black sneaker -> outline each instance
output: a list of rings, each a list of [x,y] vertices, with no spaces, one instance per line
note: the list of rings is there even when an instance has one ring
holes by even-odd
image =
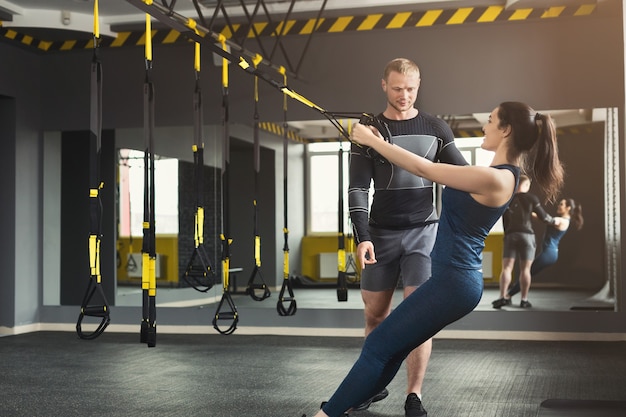
[[[323,401],[320,406],[320,409],[323,408],[323,407],[327,402],[328,401]],[[342,414],[342,417],[349,417],[349,416],[348,412],[346,412]],[[302,417],[306,417],[306,416],[304,413]]]
[[[501,307],[511,305],[511,299],[501,298],[492,302],[492,307],[495,309],[500,309]]]
[[[427,412],[424,408],[420,399],[415,393],[410,393],[407,397],[405,404],[405,417],[416,417],[427,416]]]
[[[525,300],[521,300],[520,305],[521,308],[531,308],[532,306],[532,305],[529,301]]]
[[[385,388],[377,394],[372,397],[358,406],[353,408],[352,410],[355,411],[360,411],[367,410],[370,406],[372,403],[380,401],[386,398],[389,394],[388,390]]]

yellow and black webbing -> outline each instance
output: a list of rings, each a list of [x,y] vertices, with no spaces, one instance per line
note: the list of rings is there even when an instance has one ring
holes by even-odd
[[[140,343],[147,343],[148,348],[156,346],[156,244],[155,221],[155,203],[154,140],[155,112],[154,106],[155,92],[152,77],[153,62],[152,57],[152,39],[151,18],[150,14],[146,14],[145,49],[145,79],[143,91],[144,102],[144,203],[143,226],[142,259],[142,318],[140,334]]]
[[[194,172],[196,207],[194,218],[194,249],[186,267],[182,277],[191,287],[200,292],[207,292],[213,287],[215,275],[210,259],[204,246],[204,230],[205,216],[203,196],[204,192],[204,154],[203,121],[202,93],[200,85],[200,44],[196,42],[194,58],[195,84],[193,105],[194,111],[194,143],[192,148],[194,157]]]
[[[297,305],[292,286],[290,273],[289,256],[289,248],[288,239],[289,235],[288,222],[288,146],[289,140],[288,135],[287,100],[287,96],[283,96],[283,112],[284,116],[283,125],[283,209],[284,224],[283,231],[284,236],[283,257],[283,279],[277,303],[277,311],[280,316],[294,316],[297,310]],[[283,74],[286,85],[286,72],[282,66],[280,73]]]
[[[232,334],[236,329],[239,319],[238,311],[232,299],[229,289],[230,247],[232,240],[230,237],[230,198],[229,194],[230,156],[230,149],[228,83],[228,59],[223,58],[222,73],[222,125],[223,137],[222,170],[221,180],[222,184],[222,232],[221,236],[222,246],[222,275],[223,293],[213,318],[212,323],[215,329],[220,333],[226,335]],[[231,324],[226,328],[220,327],[219,323],[227,321]],[[225,37],[221,36],[220,41],[223,48],[226,49]]]
[[[270,297],[271,293],[264,281],[261,272],[261,239],[258,227],[258,201],[260,185],[260,148],[258,102],[259,104],[258,86],[258,78],[254,77],[254,103],[253,126],[254,156],[254,196],[253,200],[254,218],[254,255],[255,265],[248,281],[246,289],[246,293],[250,295],[253,300],[262,301]],[[261,62],[262,58],[260,55],[256,55],[253,60],[255,67]]]
[[[80,312],[76,326],[76,330],[79,337],[87,340],[94,339],[102,334],[110,322],[110,309],[102,287],[100,250],[101,242],[101,230],[102,208],[100,197],[100,191],[104,185],[100,180],[101,141],[102,121],[102,68],[98,53],[100,39],[98,17],[98,0],[94,1],[93,57],[91,67],[90,141],[89,205],[90,211],[90,233],[88,242],[90,275],[87,289],[82,301]],[[83,331],[83,319],[87,316],[96,317],[101,319],[95,330],[89,333]],[[97,293],[100,298],[100,303],[95,303],[93,298]]]

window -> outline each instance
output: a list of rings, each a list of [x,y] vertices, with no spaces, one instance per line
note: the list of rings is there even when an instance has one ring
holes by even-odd
[[[122,148],[119,152],[119,204],[120,236],[132,236],[139,237],[143,235],[144,204],[144,152]],[[154,171],[155,199],[155,226],[157,234],[178,234],[178,160],[155,157]]]
[[[308,202],[308,233],[339,232],[339,226],[338,210],[339,206],[339,155],[340,149],[343,158],[342,187],[343,209],[343,226],[345,235],[351,233],[351,228],[349,224],[349,212],[347,191],[349,182],[348,166],[350,144],[346,142],[326,142],[322,143],[315,143],[307,145],[308,159]]]
[[[349,143],[330,142],[307,144],[308,160],[308,188],[309,192],[308,217],[308,233],[338,232],[338,188],[339,184],[338,169],[338,157],[340,148],[343,149],[343,197],[344,219],[344,233],[348,234],[352,232],[349,220],[349,211],[347,191],[349,183]],[[455,144],[470,165],[488,166],[491,162],[494,153],[480,148],[483,137],[475,137],[471,138],[455,138]],[[500,232],[504,230],[500,219],[493,227],[492,232]],[[370,191],[370,205],[373,193]]]

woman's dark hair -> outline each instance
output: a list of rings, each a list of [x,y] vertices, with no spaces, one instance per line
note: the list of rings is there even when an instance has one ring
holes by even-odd
[[[584,221],[582,211],[582,204],[576,203],[574,199],[570,198],[565,198],[566,206],[570,208],[570,223],[576,230],[580,230],[582,228]]]
[[[558,155],[558,146],[555,126],[550,116],[536,112],[525,103],[517,102],[504,102],[499,105],[498,116],[500,123],[500,128],[511,126],[513,146],[509,148],[509,159],[520,157],[520,166],[523,172],[530,174],[534,179],[549,202],[554,202],[563,184],[564,170]]]

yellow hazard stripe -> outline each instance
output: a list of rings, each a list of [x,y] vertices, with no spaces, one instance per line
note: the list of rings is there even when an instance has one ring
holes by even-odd
[[[408,28],[424,28],[439,25],[456,25],[476,23],[509,22],[516,22],[533,19],[551,19],[569,17],[582,17],[592,15],[596,10],[596,4],[586,4],[543,7],[532,7],[513,10],[507,10],[504,6],[498,5],[475,7],[461,7],[454,9],[435,9],[416,12],[378,13],[366,15],[343,16],[328,18],[315,18],[274,22],[269,21],[261,21],[243,24],[224,25],[213,30],[227,39],[237,38],[264,37],[294,35],[309,35],[313,33],[338,33],[354,31],[389,30]],[[0,36],[45,51],[66,51],[74,49],[92,47],[92,40],[80,40],[50,41],[38,39],[3,26],[0,20]],[[115,38],[101,37],[100,47],[115,47],[144,45],[146,40],[145,31],[119,32]],[[152,29],[152,44],[170,44],[190,41],[173,29]]]

